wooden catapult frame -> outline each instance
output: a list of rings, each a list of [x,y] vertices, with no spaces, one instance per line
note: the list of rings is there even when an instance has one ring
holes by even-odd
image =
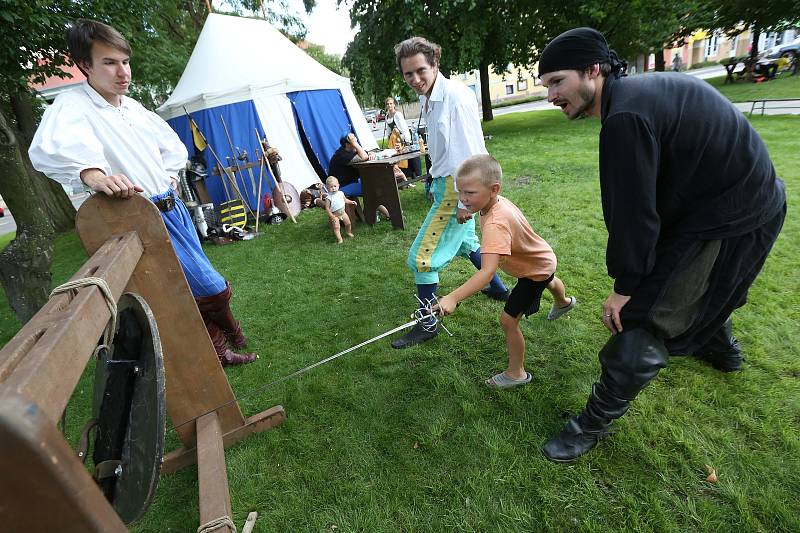
[[[223,448],[285,421],[284,409],[278,405],[245,419],[220,364],[157,209],[141,196],[119,201],[98,195],[85,202],[77,215],[76,229],[90,258],[71,279],[93,276],[105,279],[116,302],[125,291],[139,294],[151,308],[157,323],[164,355],[167,412],[184,446],[165,455],[161,473],[169,473],[196,463],[198,467],[200,524],[204,524],[232,514]],[[0,516],[9,531],[127,531],[125,526],[56,426],[111,315],[105,299],[98,286],[88,286],[71,293],[54,295],[0,352],[0,479]],[[223,524],[214,531],[233,531]]]

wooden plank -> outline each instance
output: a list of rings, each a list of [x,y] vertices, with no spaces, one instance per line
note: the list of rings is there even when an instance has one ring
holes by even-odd
[[[200,525],[206,524],[211,521],[226,516],[231,517],[231,508],[227,474],[225,463],[223,439],[218,417],[216,412],[201,416],[197,421],[198,469]],[[215,531],[231,533],[235,530],[227,526],[223,526]]]
[[[0,352],[0,399],[7,390],[36,401],[39,408],[55,423],[60,417],[110,317],[110,312],[103,294],[97,286],[79,288],[75,297],[68,294],[55,295],[43,307]],[[143,251],[142,243],[134,232],[130,232],[108,239],[71,279],[75,280],[88,276],[99,277],[106,281],[115,300],[120,297]]]
[[[228,432],[223,435],[223,443],[225,448],[229,447],[252,434],[262,432],[283,423],[286,418],[283,406],[277,405],[247,419],[243,425]],[[173,473],[178,470],[197,463],[196,447],[175,449],[165,455],[161,471],[165,474]]]
[[[160,213],[151,202],[140,196],[122,200],[95,195],[83,204],[76,217],[76,229],[88,253],[94,253],[110,236],[136,230],[145,250],[134,271],[127,289],[140,295],[145,299],[153,312],[158,325],[164,356],[167,387],[167,410],[185,447],[193,447],[195,443],[195,424],[189,422],[203,413],[214,410],[227,403],[232,402],[218,411],[222,430],[226,432],[241,426],[244,420],[218,359],[170,241]]]
[[[55,532],[64,533],[125,532],[127,529],[98,487],[45,412],[29,399],[20,396],[8,395],[0,403],[0,530],[8,532]]]

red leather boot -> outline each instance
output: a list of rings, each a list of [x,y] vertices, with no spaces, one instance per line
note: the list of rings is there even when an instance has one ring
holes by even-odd
[[[221,329],[225,336],[227,341],[233,348],[238,349],[244,348],[247,344],[247,340],[242,331],[240,324],[235,318],[230,307],[230,302],[232,295],[230,284],[226,282],[226,288],[218,294],[210,297],[196,298],[201,314],[214,322]]]
[[[197,305],[217,354],[223,366],[246,364],[254,361],[259,357],[253,353],[239,354],[231,350],[226,343],[230,343],[235,347],[243,347],[246,343],[246,339],[242,333],[239,325],[233,317],[229,304],[231,295],[230,286],[227,286],[225,291],[213,296],[196,298]],[[227,331],[225,326],[221,325],[220,321],[227,326]]]

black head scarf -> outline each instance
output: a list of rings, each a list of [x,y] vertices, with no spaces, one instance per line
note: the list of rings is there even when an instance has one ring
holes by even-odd
[[[608,43],[602,33],[592,28],[583,27],[569,30],[559,35],[548,44],[543,51],[539,63],[539,76],[559,70],[582,70],[596,63],[609,63],[612,68],[612,75],[617,78],[624,75],[626,64],[620,60],[615,52],[609,49]]]

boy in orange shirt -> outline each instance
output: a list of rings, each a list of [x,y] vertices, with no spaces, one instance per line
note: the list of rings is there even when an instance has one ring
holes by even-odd
[[[513,203],[500,195],[502,171],[498,162],[492,156],[481,154],[466,159],[457,170],[456,177],[460,202],[472,213],[480,213],[481,241],[481,269],[457,289],[439,300],[438,311],[443,315],[450,315],[461,301],[478,292],[486,286],[498,268],[518,279],[500,316],[500,323],[505,333],[509,358],[508,369],[486,380],[485,384],[492,388],[511,388],[529,383],[532,375],[524,369],[525,341],[519,325],[521,318],[538,312],[542,293],[546,289],[553,295],[554,302],[547,318],[553,321],[576,307],[576,298],[567,296],[563,282],[555,276],[557,261],[553,250],[545,240],[534,232],[524,215]]]

